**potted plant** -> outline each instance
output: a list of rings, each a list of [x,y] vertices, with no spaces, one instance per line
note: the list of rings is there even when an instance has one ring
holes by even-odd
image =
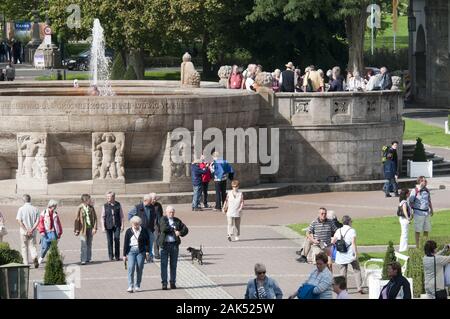
[[[63,266],[63,259],[59,252],[56,239],[51,244],[45,270],[44,279],[44,283],[35,282],[35,299],[75,299],[75,286],[72,284],[66,284],[66,278]]]
[[[420,137],[417,137],[415,149],[413,155],[413,160],[407,160],[407,172],[409,177],[417,177],[422,176],[429,177],[433,177],[433,161],[427,160],[425,151],[424,146]]]
[[[385,256],[383,260],[383,267],[382,274],[381,278],[375,276],[370,278],[368,283],[369,289],[369,299],[378,299],[382,288],[388,283],[389,279],[387,273],[387,267],[391,262],[396,261],[395,252],[394,246],[392,241],[389,241]]]

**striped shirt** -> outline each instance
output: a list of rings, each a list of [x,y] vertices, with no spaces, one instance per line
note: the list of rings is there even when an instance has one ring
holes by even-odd
[[[332,220],[326,219],[322,222],[318,218],[312,222],[308,228],[308,232],[312,234],[313,234],[313,238],[327,244],[327,246],[331,244],[331,239],[337,229],[335,225]]]

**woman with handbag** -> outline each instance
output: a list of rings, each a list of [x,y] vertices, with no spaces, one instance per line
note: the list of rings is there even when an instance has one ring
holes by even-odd
[[[242,192],[239,191],[239,186],[240,184],[238,180],[233,180],[231,184],[232,188],[228,193],[222,210],[227,216],[228,229],[228,233],[227,237],[228,241],[232,241],[232,236],[236,232],[235,241],[239,241],[240,231],[241,216],[241,212],[243,208],[244,202],[244,198]]]
[[[266,268],[264,264],[258,263],[254,267],[256,278],[249,280],[247,286],[244,298],[247,299],[282,299],[283,294],[281,290],[276,281],[266,276]]]
[[[402,189],[400,193],[399,198],[400,203],[397,209],[397,214],[399,217],[399,222],[401,226],[401,234],[400,241],[399,252],[404,252],[408,250],[408,229],[412,219],[411,210],[408,198],[409,198],[410,192],[408,189]]]
[[[430,240],[425,243],[424,249],[425,255],[423,258],[424,272],[425,291],[430,299],[447,299],[447,291],[445,287],[444,276],[444,267],[450,265],[450,256],[443,255],[448,252],[450,248],[450,245],[446,245],[442,251],[436,252],[437,246],[435,241]]]
[[[38,262],[40,265],[44,258],[50,247],[52,241],[60,239],[63,231],[58,214],[56,211],[57,205],[57,201],[53,200],[50,200],[45,210],[41,212],[39,219],[39,223],[38,228],[41,235],[41,255],[39,258]]]
[[[0,242],[2,242],[5,235],[7,235],[7,232],[5,224],[6,220],[5,219],[1,212],[0,213]]]

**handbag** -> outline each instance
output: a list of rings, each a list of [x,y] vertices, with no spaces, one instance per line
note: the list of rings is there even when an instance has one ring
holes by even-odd
[[[444,289],[437,290],[436,279],[436,259],[434,255],[434,275],[435,293],[435,299],[438,299],[443,300],[441,299],[447,300],[447,291]]]
[[[227,213],[228,209],[228,195],[223,205],[222,210],[223,213]]]

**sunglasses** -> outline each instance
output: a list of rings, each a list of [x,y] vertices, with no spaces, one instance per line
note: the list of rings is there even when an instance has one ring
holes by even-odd
[[[257,272],[258,275],[267,273],[264,271],[260,271],[262,272]]]

